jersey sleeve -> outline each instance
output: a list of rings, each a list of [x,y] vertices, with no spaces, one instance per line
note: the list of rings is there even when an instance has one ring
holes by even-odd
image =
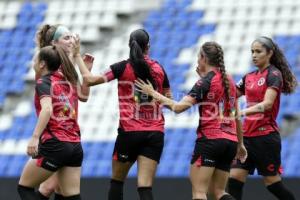
[[[206,96],[208,93],[210,89],[210,84],[211,84],[210,80],[204,78],[202,79],[201,79],[196,82],[191,90],[188,94],[190,96],[195,99],[198,103],[202,101]]]
[[[278,91],[280,91],[281,88],[283,83],[282,76],[281,72],[278,70],[272,70],[274,71],[270,71],[267,77],[267,86],[275,89]]]
[[[41,99],[43,97],[47,96],[51,96],[51,81],[49,77],[43,77],[39,79],[36,82],[36,92],[39,98]]]
[[[123,61],[116,63],[110,66],[110,70],[108,70],[105,74],[106,77],[108,81],[110,81],[114,79],[119,79],[122,75],[126,67],[127,61]]]
[[[246,76],[245,76],[241,79],[240,79],[236,85],[236,88],[243,94],[245,94],[245,84]]]
[[[164,69],[163,67],[162,67],[164,75],[163,88],[170,88],[170,85],[169,80],[167,74]]]

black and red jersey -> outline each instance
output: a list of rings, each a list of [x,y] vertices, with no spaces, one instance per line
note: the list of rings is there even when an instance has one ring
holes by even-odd
[[[114,79],[118,79],[118,92],[119,106],[120,116],[119,127],[126,131],[157,131],[164,132],[164,119],[162,111],[162,106],[156,101],[147,101],[150,99],[147,95],[137,92],[136,88],[134,83],[137,78],[135,74],[132,66],[129,60],[125,60],[114,64],[110,66],[110,70],[104,74],[109,82]],[[170,87],[168,78],[162,66],[157,62],[151,59],[147,56],[145,56],[145,60],[149,66],[151,74],[154,79],[156,83],[156,89],[159,93],[163,93],[163,89],[169,89]]]
[[[233,141],[237,141],[236,128],[235,118],[237,98],[236,97],[236,90],[234,82],[232,78],[228,75],[230,90],[230,95],[229,99],[226,99],[222,82],[222,76],[220,70],[215,69],[210,71],[206,76],[198,80],[191,90],[188,95],[195,99],[199,105],[199,123],[197,131],[198,138],[205,137],[209,139],[216,139],[223,138],[228,139]]]
[[[264,111],[264,113],[259,113],[246,117],[243,125],[244,133],[244,137],[251,137],[265,135],[278,130],[278,126],[276,122],[276,119],[279,111],[281,90],[283,85],[282,75],[280,71],[275,67],[271,65],[262,71],[258,70],[247,74],[240,80],[236,86],[241,93],[245,95],[247,104],[247,108],[263,101],[267,88],[274,88],[277,92],[277,96],[274,102],[272,109]]]
[[[78,96],[77,92],[76,87],[71,85],[64,77],[60,70],[48,74],[36,80],[35,97],[35,106],[37,115],[39,116],[41,109],[40,99],[46,96],[51,97],[52,101],[52,112],[51,117],[46,127],[41,136],[42,142],[54,137],[61,141],[72,142],[80,142],[80,131],[79,126],[77,121],[78,115]]]

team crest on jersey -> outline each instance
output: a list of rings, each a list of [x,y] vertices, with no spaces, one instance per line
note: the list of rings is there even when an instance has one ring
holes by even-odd
[[[265,78],[263,77],[261,78],[260,78],[257,84],[259,85],[257,86],[262,86],[265,82]]]

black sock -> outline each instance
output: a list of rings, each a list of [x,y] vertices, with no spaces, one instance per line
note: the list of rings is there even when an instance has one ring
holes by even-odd
[[[123,188],[124,182],[122,181],[114,180],[112,179],[110,183],[110,187],[108,195],[108,200],[123,200]]]
[[[69,197],[61,196],[63,198],[60,200],[81,200],[81,197],[79,193],[78,195],[68,196]]]
[[[222,196],[219,200],[237,200],[235,198],[228,194],[226,194]]]
[[[152,187],[139,187],[138,190],[139,195],[140,199],[141,200],[153,200]]]
[[[238,180],[233,178],[229,178],[228,183],[228,193],[237,200],[242,200],[243,189],[244,183]]]
[[[45,196],[39,191],[36,192],[39,198],[39,200],[49,200],[49,197]]]
[[[268,186],[267,187],[268,190],[273,194],[280,200],[295,200],[295,198],[293,194],[283,185],[281,181],[274,183]]]
[[[37,195],[34,190],[34,188],[27,187],[20,185],[19,184],[17,188],[20,198],[23,200],[39,200],[38,196]]]
[[[54,200],[63,200],[63,196],[61,194],[55,193]]]

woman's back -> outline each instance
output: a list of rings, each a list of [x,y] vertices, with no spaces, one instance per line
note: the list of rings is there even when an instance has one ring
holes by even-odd
[[[118,79],[118,94],[119,98],[120,120],[120,127],[125,131],[164,131],[164,120],[162,112],[162,105],[148,98],[148,96],[137,91],[134,85],[134,83],[137,78],[134,72],[132,65],[129,60],[111,65],[112,74],[114,79]],[[147,56],[145,56],[145,60],[150,68],[150,72],[153,78],[156,83],[156,88],[159,93],[163,93],[163,88],[169,88],[169,83],[165,73],[162,67],[156,61],[152,60]]]

